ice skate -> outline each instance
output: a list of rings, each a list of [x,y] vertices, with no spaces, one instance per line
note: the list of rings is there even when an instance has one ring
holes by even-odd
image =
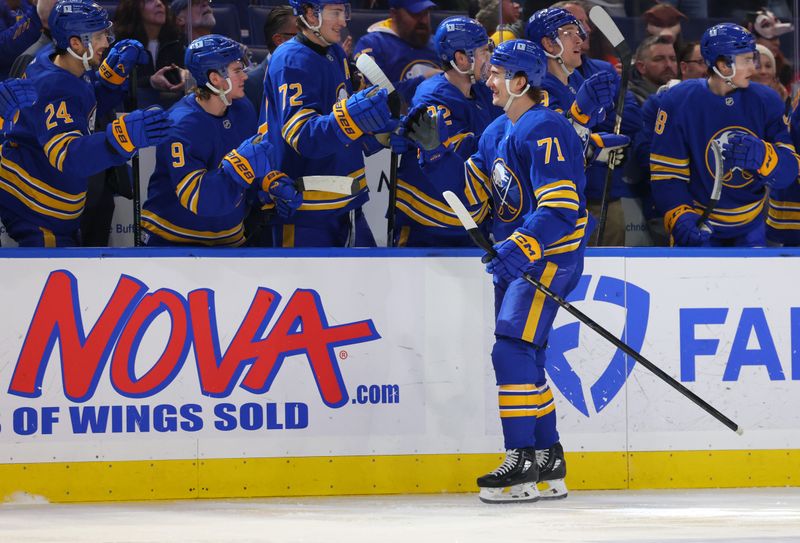
[[[493,471],[477,479],[477,483],[480,488],[479,499],[485,503],[499,503],[532,502],[536,501],[540,498],[536,483],[538,475],[535,452],[534,448],[521,448],[506,451],[506,458],[502,465]]]
[[[566,463],[564,458],[563,447],[557,442],[550,448],[535,451],[535,457],[539,475],[538,478],[538,487],[541,499],[562,499],[567,497],[568,491],[564,479],[566,475]]]

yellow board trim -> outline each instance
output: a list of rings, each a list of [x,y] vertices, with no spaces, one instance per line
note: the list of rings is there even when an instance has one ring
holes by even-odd
[[[285,496],[315,496],[477,492],[475,477],[498,467],[504,456],[499,454],[470,454],[224,459],[40,463],[32,464],[0,464],[0,501],[7,501],[20,492],[41,496],[52,502],[69,502],[209,498],[243,498]],[[735,451],[582,452],[566,453],[568,467],[567,484],[570,490],[800,486],[800,450],[743,450]]]

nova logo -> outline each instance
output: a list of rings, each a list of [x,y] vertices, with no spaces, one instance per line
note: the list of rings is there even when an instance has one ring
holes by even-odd
[[[87,334],[82,321],[77,279],[67,270],[56,270],[48,277],[21,348],[8,393],[25,397],[40,397],[46,368],[57,341],[59,345],[61,375],[65,397],[74,402],[85,402],[93,396],[106,364],[110,360],[109,378],[116,392],[127,398],[150,397],[168,386],[182,370],[190,348],[194,351],[201,394],[214,397],[228,397],[241,378],[241,387],[256,394],[267,393],[287,356],[305,354],[323,402],[330,407],[339,407],[349,402],[334,347],[380,339],[371,319],[329,327],[319,294],[312,290],[296,289],[278,314],[281,297],[276,291],[259,287],[224,352],[220,344],[213,289],[196,289],[184,296],[170,289],[159,289],[149,294],[147,285],[133,277],[122,274],[110,298]],[[137,351],[151,324],[162,312],[170,316],[169,335],[158,359],[137,360]]]
[[[591,416],[583,382],[567,360],[566,354],[579,346],[580,322],[574,321],[556,328],[550,334],[547,356],[547,371],[550,380],[573,406],[586,416]],[[621,339],[636,351],[641,351],[648,323],[650,298],[649,293],[637,286],[613,277],[600,276],[592,300],[608,303],[627,309],[624,334]],[[621,350],[617,349],[607,366],[598,379],[587,388],[595,414],[601,412],[614,398],[622,388],[636,361],[628,358]],[[584,274],[567,300],[572,303],[586,300],[591,277]],[[603,364],[602,360],[593,360],[589,364]]]

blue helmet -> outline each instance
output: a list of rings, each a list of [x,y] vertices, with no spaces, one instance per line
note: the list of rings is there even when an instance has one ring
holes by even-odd
[[[227,77],[227,68],[230,63],[239,60],[244,60],[244,54],[241,45],[229,38],[216,34],[212,34],[195,39],[188,47],[185,54],[185,66],[190,72],[199,86],[205,86],[209,83],[208,72],[213,71],[219,72],[223,77]]]
[[[518,39],[503,42],[496,48],[491,57],[491,64],[506,69],[505,79],[511,79],[521,71],[527,76],[528,84],[533,87],[538,87],[547,71],[547,58],[543,49],[539,45],[527,40]]]
[[[709,67],[714,67],[718,58],[722,57],[727,61],[732,64],[736,55],[746,53],[756,52],[756,45],[754,36],[746,29],[738,25],[730,23],[722,23],[707,29],[702,36],[700,44],[701,54]]]
[[[547,37],[555,41],[559,39],[558,30],[567,25],[573,24],[578,26],[580,35],[582,39],[586,39],[585,31],[580,23],[574,15],[568,11],[562,8],[546,8],[535,12],[529,19],[525,31],[527,39],[541,46],[542,37]]]
[[[341,0],[289,0],[289,5],[293,8],[294,16],[299,16],[304,15],[303,8],[304,5],[311,5],[316,11],[321,11],[325,4],[337,4],[345,6],[346,15],[346,19],[350,21],[350,5],[349,1]]]
[[[437,28],[434,35],[434,43],[437,55],[443,63],[452,61],[456,52],[461,50],[471,58],[474,50],[487,45],[489,41],[488,34],[482,25],[475,20],[464,16],[455,16],[445,19]]]
[[[86,47],[90,47],[92,34],[104,30],[109,31],[112,25],[106,10],[95,2],[88,0],[59,0],[53,8],[48,18],[48,22],[52,39],[57,49],[69,50],[70,38],[75,37],[80,38]],[[113,41],[113,35],[109,33],[109,42]]]

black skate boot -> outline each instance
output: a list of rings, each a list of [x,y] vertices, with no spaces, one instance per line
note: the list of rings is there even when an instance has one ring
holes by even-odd
[[[535,452],[534,448],[521,448],[506,451],[506,458],[502,465],[493,471],[477,479],[477,483],[480,488],[479,499],[485,503],[533,502],[539,500],[539,494],[536,484],[538,477],[538,471]]]
[[[568,493],[564,480],[566,473],[566,463],[564,457],[563,446],[558,442],[548,449],[538,450],[534,452],[539,473],[538,482],[541,483],[539,490],[542,499],[562,499],[567,497]]]

